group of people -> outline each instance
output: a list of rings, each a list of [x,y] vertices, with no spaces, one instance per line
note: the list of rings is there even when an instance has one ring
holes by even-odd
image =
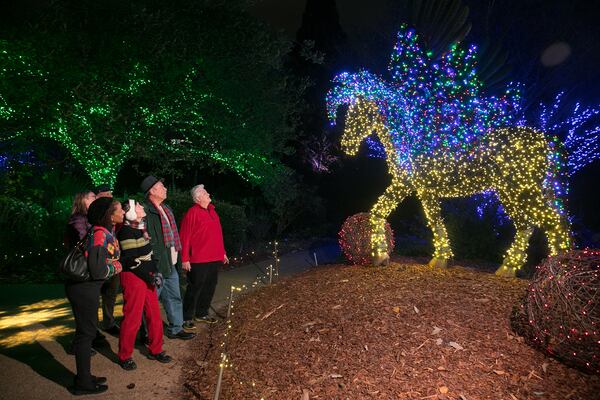
[[[136,364],[132,357],[137,335],[148,348],[147,358],[168,364],[173,359],[163,350],[163,324],[159,305],[161,301],[169,322],[164,333],[170,339],[188,340],[194,338],[195,322],[216,323],[216,319],[209,315],[209,309],[216,286],[219,265],[229,263],[224,247],[221,223],[210,196],[202,184],[191,188],[191,196],[194,204],[184,215],[179,230],[172,210],[165,204],[167,190],[162,181],[153,176],[148,176],[139,185],[146,198],[143,204],[132,199],[121,202],[113,198],[111,188],[104,184],[94,190],[78,193],[75,197],[65,239],[66,246],[71,247],[84,242],[90,279],[83,281],[66,281],[66,293],[72,307],[76,328],[71,352],[75,355],[77,372],[71,392],[76,395],[100,393],[107,390],[106,378],[91,375],[91,356],[96,353],[92,348],[106,344],[106,339],[98,328],[98,306],[102,298],[103,331],[119,336],[118,358],[120,367],[128,371],[136,369]],[[119,326],[115,319],[114,310],[120,283],[123,293],[123,318]],[[182,301],[179,278],[180,270],[187,275],[187,287]]]

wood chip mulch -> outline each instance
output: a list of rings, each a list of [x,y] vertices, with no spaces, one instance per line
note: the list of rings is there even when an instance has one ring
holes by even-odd
[[[525,280],[499,278],[491,274],[461,267],[435,271],[425,265],[403,262],[380,268],[338,265],[320,268],[245,295],[236,301],[227,352],[233,366],[225,369],[220,399],[451,399],[464,400],[487,399],[600,399],[600,377],[586,374],[567,367],[529,347],[511,331],[509,318],[513,305],[518,303],[527,285]],[[203,333],[193,347],[192,358],[184,366],[185,397],[189,399],[213,399],[225,324],[221,323]]]

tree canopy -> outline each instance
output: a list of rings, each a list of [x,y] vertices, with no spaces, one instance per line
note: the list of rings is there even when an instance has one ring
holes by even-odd
[[[52,2],[43,1],[23,3],[17,19],[5,14],[0,34],[0,130],[3,141],[21,137],[45,137],[58,141],[83,168],[95,184],[104,183],[114,184],[120,169],[128,159],[143,158],[164,167],[166,160],[175,155],[197,164],[233,169],[238,175],[254,184],[259,184],[286,170],[277,160],[279,155],[288,151],[286,144],[294,128],[294,112],[302,90],[283,68],[283,57],[289,52],[289,44],[247,14],[244,0],[201,1],[183,0],[172,2],[145,0],[122,2],[111,0],[100,2],[59,0]]]

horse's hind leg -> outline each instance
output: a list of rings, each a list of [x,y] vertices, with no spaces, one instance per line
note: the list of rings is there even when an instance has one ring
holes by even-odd
[[[454,256],[453,255],[448,236],[441,213],[440,200],[436,197],[426,193],[420,193],[418,194],[422,204],[428,224],[431,229],[433,234],[434,250],[433,258],[429,263],[430,266],[443,268],[447,266],[447,261]]]
[[[502,264],[495,273],[497,276],[511,277],[515,277],[518,270],[524,265],[527,260],[527,251],[529,240],[533,231],[533,226],[517,221],[513,217],[513,222],[515,223],[516,233],[512,244],[506,253]]]
[[[565,216],[561,215],[558,205],[556,205],[554,196],[549,195],[545,198],[541,192],[536,196],[534,208],[538,210],[533,216],[535,225],[544,229],[547,237],[550,255],[556,255],[569,249],[571,244],[569,232],[569,225]]]

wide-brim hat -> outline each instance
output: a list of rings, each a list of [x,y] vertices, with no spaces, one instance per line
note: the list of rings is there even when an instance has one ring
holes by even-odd
[[[151,176],[148,176],[141,182],[140,187],[141,191],[146,194],[155,184],[159,182],[163,182],[163,179],[158,179],[154,176],[150,175]]]

